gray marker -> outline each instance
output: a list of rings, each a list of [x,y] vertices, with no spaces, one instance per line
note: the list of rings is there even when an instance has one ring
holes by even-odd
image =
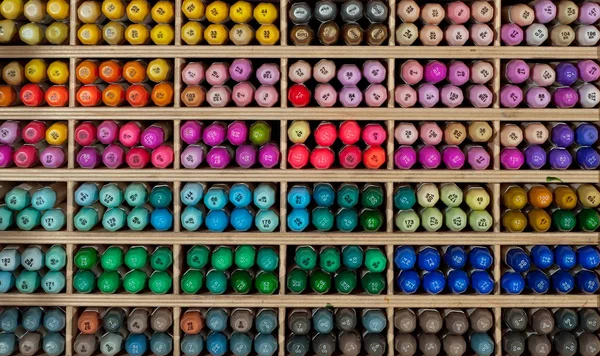
[[[572,333],[567,331],[560,331],[553,336],[553,342],[555,351],[562,356],[574,356],[577,352],[577,341]]]
[[[146,331],[148,327],[149,314],[149,310],[145,308],[135,308],[129,315],[126,322],[127,328],[130,332],[136,334],[140,334]]]
[[[452,335],[448,334],[443,337],[443,349],[447,356],[461,356],[465,353],[467,349],[467,345],[464,337],[459,335]]]
[[[529,310],[530,317],[529,318],[529,324],[538,334],[542,335],[546,335],[552,332],[555,326],[554,319],[551,313],[546,309],[541,308],[536,310]]]
[[[600,316],[597,310],[590,308],[584,308],[579,311],[580,326],[586,331],[591,332],[597,332],[600,328]]]
[[[335,311],[336,326],[339,330],[344,331],[352,331],[356,326],[357,322],[357,318],[355,309],[351,308],[340,308]]]
[[[21,337],[20,336],[19,343],[19,349],[20,353],[24,356],[33,356],[39,351],[42,346],[42,334],[38,332],[28,332]]]
[[[89,356],[93,355],[96,351],[98,347],[98,341],[101,336],[98,332],[98,335],[92,334],[80,334],[77,336],[73,345],[73,349],[76,355],[81,356]]]
[[[381,23],[387,20],[388,16],[388,8],[385,2],[381,0],[371,0],[366,4],[365,15],[371,23]]]
[[[341,16],[344,22],[356,22],[360,20],[363,16],[363,5],[361,1],[357,0],[347,0],[342,4],[341,9]]]
[[[234,331],[242,333],[246,333],[252,329],[253,322],[254,316],[253,312],[249,309],[238,308],[233,310],[231,314],[229,322],[231,327]]]
[[[371,356],[383,356],[386,352],[387,341],[383,335],[379,334],[369,333],[365,333],[363,336],[363,347],[367,354]]]
[[[322,356],[331,356],[335,352],[336,346],[336,341],[333,335],[329,334],[317,334],[312,341],[312,345],[313,351],[315,355]]]
[[[292,23],[300,25],[301,24],[308,24],[312,18],[312,13],[311,8],[309,4],[305,2],[298,2],[300,3],[295,3],[291,5],[289,12],[289,17]]]
[[[338,9],[336,4],[331,0],[321,0],[316,3],[315,8],[315,17],[318,21],[322,22],[326,22],[334,20],[336,18]]]
[[[168,308],[158,308],[153,311],[150,319],[150,323],[153,330],[159,332],[164,332],[168,330],[171,326],[173,322],[172,313]]]
[[[417,325],[416,316],[413,310],[405,308],[395,311],[394,316],[394,326],[402,333],[407,333],[405,334],[411,333],[415,330]]]
[[[489,310],[485,309],[469,309],[468,312],[470,321],[471,329],[476,332],[484,333],[488,331],[492,328],[494,318],[492,314]]]
[[[503,319],[510,329],[517,331],[524,331],[527,326],[527,322],[528,318],[526,313],[523,309],[517,308],[513,308],[506,310],[503,314]]]
[[[287,352],[291,355],[296,356],[304,356],[309,352],[310,348],[310,338],[306,335],[296,335],[292,334],[288,337],[288,341],[286,347]]]
[[[440,341],[438,337],[434,334],[421,333],[418,337],[418,341],[419,349],[424,356],[436,356],[440,353],[442,346]]]
[[[409,334],[397,334],[394,341],[396,350],[400,356],[413,356],[417,351],[418,345],[416,340],[413,335]]]
[[[346,356],[358,356],[361,351],[361,340],[359,335],[354,331],[344,331],[339,334],[338,339],[338,347],[342,354]]]
[[[509,356],[520,356],[525,350],[525,338],[522,332],[515,331],[507,331],[502,337],[502,348],[505,353]]]
[[[294,334],[299,335],[307,335],[311,328],[311,323],[310,319],[311,319],[310,313],[306,310],[300,309],[296,309],[291,312],[288,317],[288,327]]]

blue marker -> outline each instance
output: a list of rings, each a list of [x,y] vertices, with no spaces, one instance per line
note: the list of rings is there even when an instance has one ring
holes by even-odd
[[[577,250],[577,257],[578,261],[582,268],[587,269],[595,269],[600,263],[600,253],[596,247],[587,245],[589,246],[584,246],[578,249]]]
[[[501,277],[501,288],[508,294],[521,294],[525,286],[525,282],[523,278],[520,273],[514,272],[505,272]]]
[[[204,221],[204,210],[202,206],[198,207],[194,206],[188,206],[181,212],[181,224],[183,228],[189,231],[195,231],[199,229],[202,225]]]
[[[564,245],[560,245],[555,247],[554,251],[555,257],[555,263],[562,269],[571,270],[577,263],[577,256],[574,250],[569,246]]]
[[[6,293],[12,289],[15,285],[15,277],[12,272],[0,271],[0,293]]]
[[[565,270],[557,270],[552,274],[550,278],[552,287],[555,292],[559,294],[566,294],[570,292],[574,289],[575,285],[575,280],[569,271]]]
[[[22,320],[21,324],[25,330],[33,332],[36,331],[42,325],[43,311],[40,307],[30,307],[26,309],[22,316]]]
[[[460,269],[455,269],[457,270],[452,270],[447,273],[447,284],[450,292],[454,294],[461,294],[466,292],[470,284],[468,275],[465,271]]]
[[[43,324],[45,329],[50,332],[58,332],[64,330],[66,326],[66,319],[65,312],[58,308],[53,308],[46,311],[43,320]]]
[[[130,333],[125,341],[125,351],[131,356],[141,356],[145,354],[147,350],[148,346],[148,340],[145,334],[138,334]]]
[[[185,334],[182,339],[181,344],[181,352],[186,356],[199,356],[203,350],[204,344],[204,340],[200,334],[193,335]]]
[[[477,294],[483,294],[481,295],[489,294],[493,291],[494,285],[494,281],[491,275],[486,271],[480,270],[476,270],[471,273],[471,284],[473,288]]]
[[[530,269],[531,262],[529,257],[524,250],[518,247],[512,247],[505,253],[505,263],[516,272],[525,272]]]
[[[3,310],[0,314],[0,330],[11,333],[15,331],[20,323],[20,313],[18,309],[14,307],[10,307]]]
[[[278,343],[277,339],[274,335],[270,334],[259,334],[255,337],[254,344],[254,350],[258,356],[270,356],[274,355],[278,347]]]
[[[418,289],[420,285],[420,279],[419,275],[416,271],[411,269],[412,270],[404,270],[399,273],[397,280],[397,285],[400,291],[407,294],[414,294]]]
[[[366,331],[373,333],[379,333],[383,332],[387,325],[387,318],[385,314],[379,309],[375,309],[373,310],[368,310],[363,314],[362,319],[362,323]]]
[[[197,182],[190,182],[185,184],[181,190],[180,195],[181,203],[185,205],[190,206],[198,204],[203,198],[206,187],[204,184]]]
[[[151,336],[150,343],[150,348],[153,353],[157,356],[165,356],[171,354],[173,346],[173,341],[172,337],[168,334],[164,332],[156,332]]]
[[[575,139],[578,144],[582,146],[591,146],[595,144],[598,139],[599,134],[597,126],[592,124],[586,123],[582,123],[577,126],[575,133]]]
[[[153,227],[158,231],[167,231],[172,229],[173,223],[173,216],[169,209],[165,208],[157,208],[152,211],[150,220]]]
[[[300,232],[305,230],[308,226],[310,219],[309,213],[307,209],[299,208],[295,208],[288,214],[287,221],[288,228],[292,231],[296,232]]]
[[[465,250],[462,246],[448,246],[444,254],[444,260],[447,265],[451,268],[456,270],[461,269],[465,266],[467,259],[467,254]]]
[[[313,198],[318,206],[327,207],[332,206],[335,201],[335,191],[332,186],[328,183],[318,183],[314,185],[313,192]]]
[[[491,356],[494,351],[494,342],[491,338],[487,333],[475,333],[471,335],[470,344],[472,350],[479,356]]]
[[[229,224],[229,214],[224,210],[210,210],[206,216],[205,220],[205,224],[208,229],[213,232],[222,232],[226,229]],[[208,196],[208,192],[205,197]]]
[[[75,202],[80,206],[90,206],[94,204],[99,198],[99,191],[98,184],[94,183],[83,183],[76,189],[75,194]]]
[[[418,269],[428,271],[433,271],[437,269],[440,265],[441,257],[437,248],[432,247],[428,246],[430,247],[425,247],[419,250],[417,259],[418,263]]]
[[[229,189],[229,200],[234,206],[238,208],[242,208],[248,206],[252,203],[253,199],[253,195],[252,191],[248,185],[244,183],[236,183]]]
[[[206,324],[209,329],[213,331],[218,332],[224,331],[227,327],[228,323],[228,315],[226,311],[222,308],[212,308],[207,311],[205,319]]]
[[[422,275],[423,288],[426,293],[433,294],[439,294],[444,290],[445,286],[445,280],[444,276],[441,272],[436,270],[437,271],[425,272]]]
[[[316,332],[325,334],[329,333],[333,330],[334,324],[334,317],[332,312],[327,309],[321,308],[316,311],[313,315],[312,320],[313,328]]]
[[[258,313],[254,321],[255,323],[255,327],[257,332],[263,334],[269,334],[273,332],[276,328],[278,323],[277,313],[271,309],[261,309]]]
[[[228,193],[225,186],[221,184],[217,184],[209,188],[204,196],[203,200],[204,204],[208,209],[213,210],[220,210],[225,208],[229,202]]]
[[[540,269],[546,269],[551,267],[554,263],[554,254],[552,250],[548,246],[544,245],[536,245],[530,250],[530,254],[533,265]]]
[[[252,338],[248,334],[239,332],[234,332],[231,336],[229,342],[229,346],[231,351],[233,355],[238,356],[248,356],[252,351]]]
[[[572,152],[574,152],[578,163],[582,169],[589,169],[587,170],[597,169],[600,165],[600,155],[596,149],[592,147],[586,146],[581,146],[573,148]]]
[[[472,268],[486,270],[492,266],[493,262],[493,257],[488,248],[484,247],[472,247],[469,252],[469,262]]]
[[[227,338],[223,333],[219,332],[210,332],[207,337],[206,342],[206,346],[207,350],[211,355],[216,356],[221,356],[225,354],[228,350],[228,342]]]
[[[416,254],[412,246],[401,246],[396,249],[394,256],[394,262],[396,267],[401,270],[408,270],[413,268],[417,260]]]
[[[254,196],[253,201],[255,206],[259,209],[268,209],[272,207],[276,201],[275,190],[274,186],[270,184],[266,183],[260,183],[254,191]]]
[[[583,293],[588,294],[593,294],[597,292],[600,287],[600,282],[596,273],[592,271],[586,270],[581,270],[575,274],[575,278],[577,289]]]
[[[547,293],[550,287],[550,280],[546,274],[543,271],[535,269],[528,272],[526,276],[526,283],[528,288],[530,288],[533,293],[538,294],[543,294]]]
[[[302,209],[306,208],[309,204],[311,200],[311,195],[310,191],[308,187],[303,185],[294,185],[289,191],[287,195],[287,199],[288,203],[292,208],[297,209]]]
[[[235,209],[231,212],[230,219],[230,223],[233,228],[237,231],[247,231],[252,228],[255,216],[254,212],[248,207],[240,207]]]

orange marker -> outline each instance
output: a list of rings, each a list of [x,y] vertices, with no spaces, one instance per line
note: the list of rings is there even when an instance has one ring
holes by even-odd
[[[114,107],[119,106],[123,103],[125,99],[126,89],[127,89],[125,85],[117,83],[114,83],[107,86],[102,92],[102,100],[105,105]]]
[[[67,105],[69,101],[69,94],[67,86],[58,85],[54,85],[47,90],[45,94],[45,99],[49,106],[56,107],[63,107]]]
[[[131,84],[135,84],[140,83],[146,81],[147,77],[146,74],[146,70],[147,64],[141,60],[131,61],[126,63],[123,67],[123,78]]]
[[[164,107],[170,105],[173,101],[173,84],[169,82],[161,82],[163,83],[156,84],[153,89],[151,95],[153,101],[156,106]]]
[[[181,317],[180,326],[182,331],[186,334],[194,335],[199,333],[203,329],[204,325],[204,321],[199,311],[195,310],[187,310]]]
[[[149,86],[145,84],[133,84],[127,89],[126,94],[126,99],[129,104],[134,107],[143,107],[147,105],[149,101],[150,95],[149,93],[151,90]]]
[[[94,85],[85,85],[80,88],[77,93],[76,98],[78,102],[81,106],[87,107],[91,107],[99,105],[102,99],[102,91],[103,87]]]
[[[541,209],[549,207],[553,200],[553,196],[551,190],[545,186],[541,185],[525,185],[526,188],[528,188],[528,198],[529,202],[533,207],[537,208],[541,208]]]
[[[8,107],[14,105],[17,101],[18,97],[14,87],[6,85],[1,85],[0,88],[0,107]]]
[[[25,85],[21,88],[20,95],[21,100],[25,106],[34,107],[42,106],[45,102],[45,89],[47,89],[47,84],[40,84],[30,83]]]
[[[77,66],[76,71],[76,76],[78,81],[85,85],[89,84],[93,84],[98,81],[99,75],[98,62],[93,60],[84,60]]]
[[[120,81],[122,77],[122,66],[118,61],[114,60],[109,60],[101,63],[99,67],[99,75],[101,79],[108,83],[114,83]]]

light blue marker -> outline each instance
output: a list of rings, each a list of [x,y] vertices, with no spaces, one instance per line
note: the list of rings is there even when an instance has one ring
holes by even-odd
[[[41,217],[41,224],[43,228],[47,231],[57,231],[61,230],[64,226],[66,222],[66,213],[65,215],[66,208],[66,204],[63,206],[59,206],[59,207],[46,210]]]
[[[75,202],[80,206],[90,206],[94,204],[99,198],[99,193],[98,184],[94,183],[83,183],[76,189],[75,194]]]
[[[204,220],[204,210],[202,206],[187,206],[182,212],[180,218],[181,220],[181,224],[183,228],[189,231],[195,231],[199,229],[202,225]]]
[[[473,351],[479,356],[489,356],[493,354],[494,350],[494,342],[487,333],[475,333],[471,335],[470,345]]]
[[[36,271],[41,269],[45,264],[45,256],[40,247],[33,245],[26,248],[21,255],[21,264],[26,270],[31,271]]]
[[[242,208],[247,206],[251,204],[253,200],[253,194],[251,189],[248,184],[242,183],[236,183],[229,189],[229,200],[234,206],[238,208]]]
[[[230,223],[236,231],[247,231],[252,228],[255,214],[249,207],[240,207],[234,209],[231,214],[230,219]]]
[[[306,208],[309,204],[311,199],[311,195],[310,191],[308,187],[304,185],[294,185],[289,191],[287,197],[288,204],[295,209],[302,209]]]
[[[332,331],[334,326],[334,317],[332,312],[327,309],[321,308],[316,311],[313,315],[312,319],[313,329],[319,333],[326,334]]]
[[[173,216],[171,212],[166,208],[158,208],[151,212],[151,224],[156,230],[161,231],[167,231],[172,229],[173,223]]]
[[[331,184],[327,183],[316,183],[313,189],[313,198],[318,206],[326,207],[330,207],[335,201],[335,191]]]
[[[227,211],[223,210],[210,210],[206,215],[205,224],[208,229],[213,232],[222,232],[226,229],[229,224],[229,215]],[[208,196],[208,194],[204,197]]]
[[[43,324],[47,331],[52,332],[58,332],[64,330],[66,326],[66,319],[65,312],[58,308],[53,308],[46,311],[43,320]]]
[[[387,324],[387,318],[385,314],[379,309],[375,309],[373,310],[367,310],[364,314],[362,318],[362,323],[366,330],[371,333],[381,333],[386,328]]]
[[[270,210],[261,210],[256,214],[255,219],[255,225],[259,230],[261,232],[273,232],[279,225],[279,216],[274,210],[268,209]]]
[[[180,193],[180,197],[182,204],[186,205],[191,206],[198,204],[202,199],[204,195],[206,189],[206,185],[198,182],[187,182],[183,187]]]
[[[274,186],[271,184],[265,183],[261,183],[256,188],[254,192],[254,205],[259,209],[267,209],[271,208],[276,201],[276,192]]]
[[[12,272],[0,271],[0,293],[6,293],[10,291],[15,285],[15,281],[16,281],[15,277]]]
[[[295,208],[288,214],[287,221],[288,228],[292,231],[296,232],[300,232],[305,230],[308,226],[310,221],[310,215],[307,209],[301,208]]]
[[[18,268],[21,264],[21,253],[18,248],[18,246],[8,246],[3,249],[0,253],[0,271],[7,271],[11,272]]]
[[[217,184],[209,188],[205,195],[203,200],[204,204],[208,209],[213,210],[220,210],[224,209],[227,205],[229,201],[227,187],[221,184]]]

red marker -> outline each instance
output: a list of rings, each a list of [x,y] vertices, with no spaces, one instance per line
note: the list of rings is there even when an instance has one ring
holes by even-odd
[[[146,167],[149,163],[151,158],[150,154],[146,148],[142,147],[132,147],[126,155],[126,162],[130,168],[137,169],[141,169]]]
[[[68,105],[69,101],[69,92],[66,86],[59,85],[55,85],[46,90],[45,99],[49,106],[56,107],[63,107]]]
[[[305,144],[296,144],[288,149],[288,156],[287,160],[291,167],[295,169],[299,169],[304,167],[308,164],[310,155],[310,151]]]
[[[333,123],[329,122],[323,122],[319,124],[314,133],[315,140],[318,146],[328,147],[332,145],[336,141],[337,137],[337,128]]]
[[[355,121],[344,121],[339,128],[339,135],[340,139],[344,144],[348,145],[352,145],[358,142],[361,136],[361,128],[359,124]]]
[[[362,159],[362,153],[359,147],[352,145],[347,145],[340,150],[339,154],[339,158],[340,164],[343,168],[352,169],[357,167],[361,163]]]
[[[22,146],[15,151],[14,158],[15,165],[20,168],[30,168],[39,162],[39,151],[43,150],[47,145],[44,140],[36,144],[27,144]]]
[[[319,169],[327,169],[331,167],[335,161],[335,155],[332,149],[328,147],[317,147],[311,152],[310,157],[310,161],[314,168]]]
[[[87,121],[78,125],[75,129],[75,140],[79,145],[83,146],[87,146],[91,145],[96,142],[97,136],[97,127],[91,122]]]
[[[45,122],[39,121],[32,121],[25,126],[21,132],[22,133],[22,137],[25,142],[29,144],[34,144],[39,142],[45,138],[45,133],[47,126]]]
[[[37,107],[42,106],[45,102],[45,94],[44,92],[47,85],[43,84],[37,84],[32,83],[24,85],[21,89],[20,94],[21,100],[25,106],[33,107]]]
[[[365,143],[370,146],[380,146],[386,141],[387,135],[386,131],[381,124],[367,124],[363,130],[362,134],[362,138]]]
[[[293,84],[288,90],[288,99],[294,107],[305,107],[310,104],[311,96],[311,92],[305,85],[301,84]]]
[[[151,161],[153,165],[157,168],[166,168],[170,166],[173,161],[174,157],[174,152],[172,147],[164,144],[152,151],[151,157]]]
[[[141,135],[143,130],[145,129],[145,125],[140,122],[136,121],[132,121],[120,127],[119,134],[119,139],[120,143],[127,147],[132,147],[139,144]]]

